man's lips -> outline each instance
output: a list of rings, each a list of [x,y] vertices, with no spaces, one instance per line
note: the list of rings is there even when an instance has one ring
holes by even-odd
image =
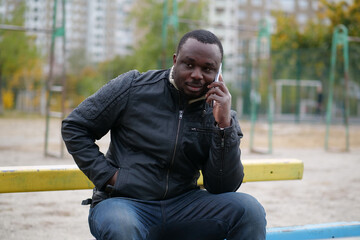
[[[202,91],[203,87],[201,84],[195,84],[187,83],[186,85],[189,90],[193,92],[197,92]]]

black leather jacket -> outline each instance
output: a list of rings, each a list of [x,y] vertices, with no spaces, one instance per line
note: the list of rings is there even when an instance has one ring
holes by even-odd
[[[169,70],[159,70],[142,73],[132,71],[118,76],[80,104],[62,123],[62,135],[68,150],[79,167],[95,185],[95,196],[97,191],[105,191],[106,182],[119,170],[118,178],[110,196],[120,196],[146,200],[159,200],[174,197],[198,187],[196,183],[201,169],[204,177],[204,186],[210,193],[219,193],[237,190],[243,181],[243,167],[240,160],[240,151],[239,146],[242,133],[234,112],[232,112],[232,126],[222,130],[216,126],[211,107],[203,99],[189,104],[182,95],[169,81]],[[110,129],[111,133],[111,141],[106,157],[100,152],[95,140],[103,137]]]

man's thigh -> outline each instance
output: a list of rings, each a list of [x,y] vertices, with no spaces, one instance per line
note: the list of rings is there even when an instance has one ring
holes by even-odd
[[[118,198],[105,200],[90,211],[89,219],[89,223],[92,234],[98,239],[146,239],[150,240],[169,239],[219,240],[224,238],[231,239],[251,239],[249,238],[244,238],[244,234],[251,236],[260,231],[265,232],[265,213],[262,207],[254,198],[249,195],[241,193],[235,193],[211,194],[203,190],[194,190],[174,198],[161,201],[143,201]],[[260,224],[255,223],[260,220]],[[253,229],[257,225],[261,226]],[[254,239],[264,239],[259,237]]]
[[[164,209],[164,218],[166,223],[171,222],[179,222],[193,220],[214,219],[227,222],[228,224],[238,216],[234,215],[238,212],[241,214],[248,209],[254,204],[254,200],[257,202],[253,197],[247,194],[238,192],[230,192],[219,194],[212,194],[204,190],[195,190],[176,198],[167,200],[161,205]]]
[[[160,204],[155,204],[155,202],[147,204],[124,198],[111,198],[102,201],[92,209],[90,210],[89,219],[89,224],[91,232],[97,239],[145,239],[148,235],[152,227],[161,224]]]
[[[203,190],[197,190],[187,194],[181,198],[165,201],[164,211],[165,227],[164,233],[168,239],[222,239],[237,235],[240,230],[244,232],[248,229],[240,229],[244,226],[248,226],[250,222],[265,220],[265,213],[262,207],[255,198],[247,194],[236,192],[232,192],[220,194],[211,194]]]

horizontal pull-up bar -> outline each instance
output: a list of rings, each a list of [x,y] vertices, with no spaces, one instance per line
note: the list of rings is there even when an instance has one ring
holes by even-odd
[[[45,191],[70,190],[85,189],[90,189],[94,187],[93,183],[80,171],[78,167],[74,163],[74,165],[33,166],[22,166],[0,167],[0,193],[22,192]],[[244,182],[263,181],[286,180],[291,180],[302,179],[303,173],[303,162],[296,159],[284,159],[282,160],[266,159],[264,160],[243,160],[245,175]],[[201,175],[198,181],[198,185],[203,185],[203,180]]]

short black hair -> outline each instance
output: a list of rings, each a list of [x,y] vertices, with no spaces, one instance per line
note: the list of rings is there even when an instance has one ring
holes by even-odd
[[[215,44],[219,47],[221,55],[221,60],[223,60],[223,47],[221,43],[221,42],[216,35],[211,32],[207,30],[201,29],[197,29],[199,30],[194,30],[187,33],[181,38],[178,44],[177,51],[176,49],[176,54],[178,54],[180,50],[186,41],[190,38],[196,39],[198,41],[207,44]]]

